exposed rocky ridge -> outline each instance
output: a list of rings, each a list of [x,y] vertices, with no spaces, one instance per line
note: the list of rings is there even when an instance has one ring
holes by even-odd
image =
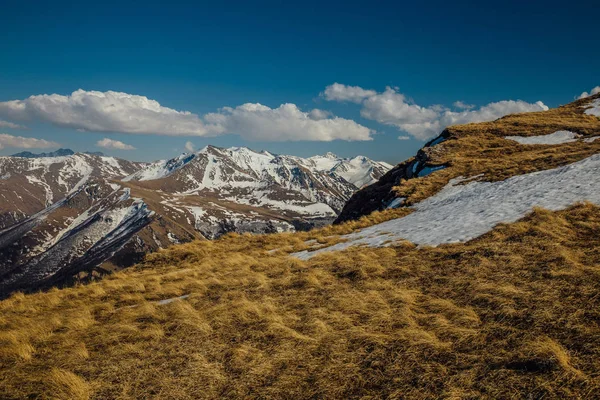
[[[506,179],[515,175],[549,169],[579,161],[598,152],[600,143],[594,138],[600,135],[600,119],[590,111],[600,99],[600,95],[594,95],[548,111],[509,115],[492,122],[451,126],[447,128],[436,138],[430,141],[411,158],[399,164],[387,173],[377,182],[355,193],[346,204],[334,223],[357,219],[372,212],[392,207],[409,206],[438,192],[453,179],[461,176],[493,182]],[[568,131],[577,134],[579,139],[553,145],[537,144],[524,145],[506,138],[512,136],[532,137],[552,134],[558,131]]]

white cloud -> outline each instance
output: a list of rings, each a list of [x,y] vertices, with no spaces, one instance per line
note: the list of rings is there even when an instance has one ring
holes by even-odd
[[[0,120],[0,128],[22,129],[26,129],[26,127],[25,126],[16,124],[11,122]]]
[[[351,86],[335,83],[334,84],[327,86],[324,92],[321,93],[321,96],[330,101],[348,101],[352,102],[359,103],[366,98],[376,95],[376,91],[372,90],[367,90],[362,88],[358,86]]]
[[[361,125],[352,120],[322,114],[321,110],[318,110],[318,119],[315,119],[315,109],[309,113],[301,111],[295,104],[283,104],[277,108],[272,108],[256,103],[246,103],[235,108],[227,107],[223,108],[217,113],[210,113],[205,116],[205,120],[211,128],[222,132],[235,133],[249,140],[284,141],[298,141],[302,140],[323,141],[331,141],[336,139],[349,140],[369,140],[374,132],[368,128]]]
[[[28,137],[15,136],[8,134],[0,134],[0,149],[7,147],[20,148],[28,149],[41,148],[50,148],[59,147],[58,143],[41,139],[34,138]]]
[[[332,116],[332,113],[328,111],[318,109],[314,109],[308,113],[309,118],[316,121],[326,119]]]
[[[454,102],[453,105],[456,108],[464,110],[469,110],[476,107],[475,106],[475,105],[464,103],[464,102],[459,100]]]
[[[134,134],[184,135],[201,136],[209,134],[201,119],[195,114],[185,111],[179,111],[162,106],[156,101],[143,96],[111,91],[104,92],[92,91],[85,91],[80,89],[67,96],[57,94],[45,95],[35,95],[23,100],[0,102],[0,114],[10,119],[17,120],[38,120],[59,126],[77,129],[85,131],[106,132],[118,132]]]
[[[202,118],[188,111],[179,111],[162,106],[156,101],[143,96],[111,91],[106,92],[86,91],[80,89],[67,96],[55,94],[30,96],[28,99],[0,102],[0,115],[15,120],[38,120],[62,127],[72,128],[79,131],[114,132],[133,134],[151,134],[175,136],[215,136],[228,133],[234,133],[251,140],[298,141],[302,140],[329,141],[337,139],[348,140],[369,140],[374,132],[354,121],[333,116],[330,112],[317,109],[305,113],[293,104],[285,104],[273,109],[260,104],[247,103],[234,108],[226,106],[215,113],[209,113]],[[373,91],[362,91],[369,94]]]
[[[130,145],[129,145],[117,140],[113,140],[108,138],[103,138],[105,139],[100,140],[95,144],[99,147],[101,147],[106,149],[119,150],[133,150],[136,148]]]
[[[595,86],[597,87],[592,88],[588,94],[588,92],[584,92],[577,98],[580,99],[584,98],[600,93],[600,86]]]
[[[408,136],[398,136],[398,138],[396,139],[401,140],[410,140],[410,137]]]
[[[191,153],[191,152],[195,152],[194,151],[195,146],[194,145],[191,141],[187,141],[184,146],[187,151]]]
[[[452,111],[444,106],[434,105],[427,107],[420,106],[411,101],[403,94],[398,92],[396,88],[387,87],[383,93],[376,93],[365,98],[362,102],[361,115],[365,118],[373,120],[386,125],[394,126],[400,130],[408,133],[417,139],[426,140],[438,135],[446,126],[474,122],[481,122],[495,120],[507,114],[547,110],[549,108],[541,102],[529,103],[519,100],[508,100],[491,103],[476,109],[465,109],[461,111]],[[465,106],[463,102],[455,102],[455,108],[457,104]]]

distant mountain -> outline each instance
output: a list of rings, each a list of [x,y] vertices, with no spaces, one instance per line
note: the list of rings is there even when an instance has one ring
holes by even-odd
[[[38,158],[57,157],[70,156],[76,153],[70,149],[61,148],[57,150],[52,152],[34,153],[27,151],[20,152],[12,155],[11,157],[32,158]],[[87,154],[99,156],[106,156],[101,152],[83,152],[83,154]]]
[[[217,196],[222,200],[303,215],[324,217],[337,215],[346,201],[357,189],[374,182],[393,166],[386,163],[373,161],[365,157],[359,156],[351,159],[338,157],[332,153],[308,158],[273,154],[265,151],[258,152],[242,147],[222,148],[208,146],[196,153],[182,155],[173,159],[155,162],[128,177],[123,181],[134,182],[143,187],[159,189],[163,192]]]
[[[12,157],[31,158],[59,157],[64,156],[70,156],[76,153],[70,149],[61,148],[57,150],[52,152],[33,153],[29,151],[25,151],[17,153],[12,155]]]
[[[202,238],[211,239],[229,232],[250,232],[257,233],[290,231],[322,225],[333,221],[349,197],[362,186],[376,181],[393,166],[363,157],[341,158],[331,154],[306,158],[273,154],[237,147],[226,149],[208,146],[198,152],[152,163],[136,163],[116,158],[83,153],[73,153],[67,149],[56,151],[57,156],[29,157],[0,157],[0,196],[3,200],[0,207],[0,296],[16,289],[26,290],[94,276],[138,262],[148,253],[173,244]]]

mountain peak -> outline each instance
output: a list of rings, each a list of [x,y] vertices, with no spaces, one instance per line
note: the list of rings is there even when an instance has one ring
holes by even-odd
[[[324,157],[332,159],[338,159],[339,157],[335,154],[331,152],[327,152],[324,156]]]

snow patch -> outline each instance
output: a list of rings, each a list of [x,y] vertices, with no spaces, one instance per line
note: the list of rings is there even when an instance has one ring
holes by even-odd
[[[600,118],[600,99],[597,99],[592,102],[586,106],[585,114],[592,115]]]
[[[575,133],[570,131],[561,130],[548,135],[528,136],[527,137],[521,136],[506,136],[505,139],[515,141],[521,144],[528,145],[553,145],[567,143],[576,141],[581,135]]]
[[[405,199],[405,197],[398,197],[389,202],[389,203],[386,208],[389,209],[393,209],[397,208],[401,206]]]
[[[298,258],[307,259],[319,253],[345,249],[351,246],[364,245],[377,247],[389,245],[395,241],[404,239],[420,245],[437,245],[445,243],[464,242],[484,234],[500,222],[511,223],[523,217],[535,207],[541,207],[555,211],[564,209],[578,202],[587,200],[600,205],[600,153],[578,162],[554,169],[516,176],[500,182],[472,182],[465,185],[456,185],[461,180],[453,180],[439,193],[415,205],[414,212],[405,217],[384,222],[341,237],[348,241],[312,252],[305,251],[293,254]]]
[[[163,160],[157,161],[130,175],[121,180],[125,181],[137,180],[142,181],[160,179],[168,176],[180,169],[195,158],[195,154],[187,154],[185,153],[177,157],[169,160]]]
[[[417,176],[420,177],[422,177],[427,176],[433,172],[447,168],[446,166],[442,165],[440,166],[426,166],[418,172]]]
[[[429,147],[432,147],[443,142],[447,140],[448,139],[441,135],[440,135],[429,144]]]
[[[186,295],[184,295],[177,297],[161,300],[156,302],[158,305],[165,305],[173,302],[177,300],[182,300],[187,298],[191,295],[188,294]]]

